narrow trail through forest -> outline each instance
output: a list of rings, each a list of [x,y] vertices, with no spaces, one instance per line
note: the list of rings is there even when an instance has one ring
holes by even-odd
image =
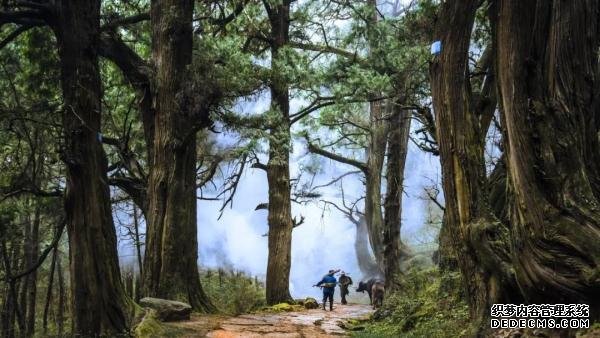
[[[372,306],[359,304],[341,305],[337,304],[332,311],[325,311],[321,309],[276,313],[265,313],[249,314],[232,317],[219,317],[200,315],[192,316],[191,320],[170,324],[182,330],[182,337],[203,337],[222,338],[245,337],[251,338],[256,337],[318,337],[347,336],[348,332],[343,327],[347,326],[348,321],[366,319],[373,311]]]

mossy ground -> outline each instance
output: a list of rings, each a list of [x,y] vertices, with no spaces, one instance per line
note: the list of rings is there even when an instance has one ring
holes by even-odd
[[[135,337],[142,338],[167,337],[177,337],[182,335],[183,330],[164,323],[159,321],[156,317],[156,312],[153,310],[149,310],[140,323],[136,326],[135,331]]]
[[[460,276],[454,273],[442,275],[435,267],[425,269],[414,269],[405,275],[401,282],[402,287],[400,291],[387,297],[382,308],[377,311],[366,325],[362,323],[358,324],[357,328],[364,326],[364,330],[354,331],[353,336],[358,337],[429,337],[433,338],[442,337],[464,337],[468,335],[470,327],[467,304],[462,300],[460,294],[454,290],[460,290]]]
[[[193,320],[189,327],[184,326],[173,323],[165,323],[158,321],[154,315],[150,313],[144,316],[139,325],[137,325],[134,332],[136,337],[175,337],[186,336],[190,334],[197,334],[218,327],[218,323],[228,316],[251,312],[261,309],[265,304],[265,293],[264,288],[261,282],[242,273],[226,271],[207,271],[201,274],[201,281],[204,289],[213,303],[218,309],[220,314],[208,316],[202,315],[202,320],[198,320],[197,315],[192,314]]]
[[[295,304],[284,303],[280,303],[270,306],[266,306],[257,311],[254,312],[259,313],[271,313],[292,312],[297,312],[304,311],[305,307],[301,305]]]

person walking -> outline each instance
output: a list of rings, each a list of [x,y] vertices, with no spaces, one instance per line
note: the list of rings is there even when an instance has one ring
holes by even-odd
[[[343,270],[339,278],[339,284],[341,296],[341,304],[346,305],[347,303],[346,297],[349,293],[349,288],[353,283],[353,282],[350,276],[346,275],[346,274]]]
[[[333,311],[333,299],[335,288],[337,281],[334,275],[337,271],[332,269],[316,284],[313,286],[321,287],[323,291],[323,310],[326,310],[326,303],[328,299],[330,303],[330,311]]]

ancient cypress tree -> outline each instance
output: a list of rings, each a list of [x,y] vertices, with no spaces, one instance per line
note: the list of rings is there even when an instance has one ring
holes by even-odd
[[[445,202],[444,224],[441,235],[448,236],[452,252],[456,257],[458,267],[464,277],[471,314],[478,328],[482,328],[485,316],[489,314],[491,304],[506,301],[514,287],[514,278],[510,265],[508,234],[507,227],[494,214],[489,203],[484,154],[485,138],[495,107],[493,63],[489,58],[490,52],[484,53],[480,62],[488,76],[476,96],[472,91],[468,65],[468,54],[471,34],[479,1],[461,0],[441,4],[435,38],[442,42],[442,52],[431,63],[431,88],[435,118],[436,139],[439,147]]]
[[[388,135],[386,178],[387,185],[384,206],[383,247],[383,261],[385,281],[387,290],[394,290],[397,286],[394,282],[401,272],[401,262],[408,257],[408,251],[401,239],[402,194],[403,194],[404,171],[408,149],[408,144],[411,121],[411,112],[398,106],[398,101],[404,101],[400,99],[395,102],[390,102],[390,108],[391,114],[389,122],[390,129]]]
[[[291,193],[289,163],[289,154],[291,146],[290,123],[289,85],[286,80],[281,56],[282,50],[289,42],[290,8],[291,1],[284,0],[275,4],[264,1],[264,5],[267,12],[271,31],[271,40],[270,44],[273,69],[270,87],[271,97],[271,113],[274,117],[270,127],[269,136],[269,158],[266,169],[269,188],[268,221],[269,228],[268,237],[268,257],[266,283],[266,298],[269,305],[291,300],[291,296],[289,292],[289,277],[291,265],[291,244],[293,225],[291,210]]]
[[[83,2],[63,1],[56,9],[57,16],[49,19],[57,38],[59,50],[63,99],[63,123],[65,143],[63,157],[67,170],[66,177],[65,204],[66,220],[69,237],[73,333],[86,335],[123,333],[129,329],[129,313],[132,309],[132,302],[125,293],[120,277],[115,230],[112,217],[109,190],[107,183],[107,163],[99,135],[102,117],[101,102],[102,91],[98,60],[98,52],[100,21],[100,0]]]
[[[102,114],[101,102],[102,92],[98,58],[100,43],[100,1],[87,2],[33,3],[8,3],[5,11],[0,12],[0,26],[9,23],[17,25],[16,30],[2,44],[8,43],[33,27],[49,26],[55,34],[58,47],[60,75],[63,101],[62,120],[61,156],[66,168],[66,178],[64,194],[65,221],[69,235],[70,270],[73,332],[81,335],[116,334],[127,332],[130,325],[130,316],[134,306],[123,290],[118,263],[116,236],[112,218],[107,175],[107,163],[102,144],[101,130]],[[62,196],[64,191],[47,192],[34,184],[26,190],[41,196]],[[25,270],[10,278],[22,277],[34,271],[49,251],[47,249],[32,268],[24,266]],[[62,319],[60,319],[58,331],[62,331]],[[61,291],[59,300],[65,300],[64,295]],[[56,251],[58,236],[53,246]],[[59,285],[65,285],[60,276]],[[61,318],[63,306],[59,306]]]
[[[597,316],[600,299],[600,279],[598,275],[600,261],[599,164],[598,129],[599,123],[598,106],[598,17],[600,9],[597,1],[503,1],[498,2],[497,46],[498,78],[502,95],[503,119],[506,131],[507,166],[510,185],[514,193],[515,207],[510,216],[512,226],[512,256],[517,280],[526,300],[532,302],[557,303],[586,303],[592,306],[591,316]]]
[[[213,311],[214,307],[204,292],[200,283],[197,263],[196,170],[196,131],[208,123],[208,111],[204,105],[197,107],[191,97],[189,67],[192,60],[192,31],[193,1],[163,0],[151,1],[152,47],[153,58],[156,66],[154,132],[151,165],[147,191],[148,201],[146,247],[144,266],[144,295],[187,301],[197,310]]]
[[[365,198],[365,214],[368,227],[369,240],[380,271],[384,271],[384,243],[383,239],[384,217],[382,206],[382,174],[384,165],[389,127],[386,111],[387,102],[381,99],[383,92],[372,92],[370,97],[369,108],[369,141],[366,152],[366,158],[365,185],[366,189]],[[381,50],[381,37],[377,28],[379,14],[376,0],[368,0],[366,9],[369,13],[365,20],[365,34],[369,50],[370,62],[375,64],[374,59]],[[373,66],[376,71],[385,71],[381,67]]]
[[[442,42],[442,52],[431,64],[431,81],[446,203],[444,227],[451,240],[459,268],[464,276],[472,315],[476,320],[485,317],[490,304],[512,300],[534,302],[585,302],[596,308],[598,304],[598,279],[593,277],[598,265],[598,146],[597,98],[593,94],[597,87],[598,4],[592,1],[561,2],[557,1],[494,1],[489,8],[492,36],[491,49],[484,52],[480,63],[485,64],[486,78],[478,95],[473,94],[467,64],[469,43],[478,2],[468,0],[443,3],[436,35]],[[493,87],[497,78],[499,83],[497,92],[502,123],[505,154],[490,176],[486,177],[483,157],[484,137],[496,104]]]
[[[147,221],[146,252],[144,263],[143,290],[145,294],[188,301],[197,310],[209,312],[215,310],[198,281],[197,263],[196,190],[209,181],[224,157],[216,155],[213,161],[198,160],[198,133],[212,123],[208,113],[220,103],[223,91],[234,90],[223,85],[214,71],[214,55],[205,55],[215,51],[199,50],[200,61],[193,63],[192,56],[193,35],[192,28],[193,2],[152,1],[150,15],[142,13],[126,17],[118,17],[103,26],[101,53],[118,67],[135,90],[146,144],[147,175],[139,168],[139,159],[132,158],[131,151],[123,147],[123,140],[110,140],[110,144],[115,146],[126,169],[126,175],[111,177],[111,183],[126,192],[141,210]],[[121,27],[146,21],[151,20],[152,36],[152,62],[147,62],[122,40],[118,31]],[[220,30],[243,10],[244,6],[236,6],[233,14],[223,18],[213,18],[209,7],[203,20]],[[198,161],[209,168],[202,173],[196,172]]]

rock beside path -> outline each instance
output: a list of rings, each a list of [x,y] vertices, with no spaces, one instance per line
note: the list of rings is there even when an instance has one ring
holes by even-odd
[[[156,318],[161,321],[174,321],[189,320],[192,309],[190,305],[182,302],[170,300],[148,297],[140,299],[139,304],[143,307],[154,309],[156,313]]]
[[[316,299],[311,297],[307,297],[304,301],[304,303],[303,304],[306,309],[315,309],[319,307],[319,305]]]

